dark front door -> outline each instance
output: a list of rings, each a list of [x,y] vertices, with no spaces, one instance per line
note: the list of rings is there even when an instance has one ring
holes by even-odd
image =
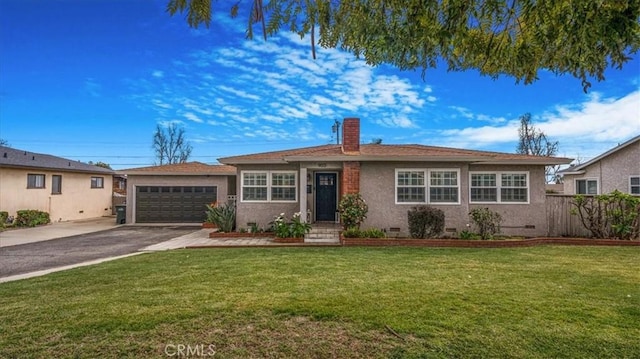
[[[337,173],[316,173],[315,177],[316,191],[316,221],[335,221],[336,217],[335,216],[337,208]]]

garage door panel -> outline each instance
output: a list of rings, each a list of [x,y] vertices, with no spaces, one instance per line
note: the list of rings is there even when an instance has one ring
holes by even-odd
[[[136,190],[136,223],[196,223],[203,222],[206,218],[206,205],[217,201],[217,187],[213,186],[139,186]]]

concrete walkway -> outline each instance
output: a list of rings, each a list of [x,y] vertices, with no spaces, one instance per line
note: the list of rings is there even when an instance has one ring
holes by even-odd
[[[55,222],[51,224],[32,228],[28,228],[12,229],[0,232],[0,247],[5,247],[43,241],[60,238],[95,232],[111,229],[117,227],[115,215],[105,217],[63,222]]]

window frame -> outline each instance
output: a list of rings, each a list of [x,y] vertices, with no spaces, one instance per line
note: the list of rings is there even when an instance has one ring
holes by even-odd
[[[104,187],[104,177],[98,176],[91,176],[91,180],[90,187],[92,189],[103,189]]]
[[[427,170],[423,168],[396,168],[394,176],[395,176],[394,182],[395,186],[394,190],[395,204],[404,205],[422,205],[428,203],[428,198],[427,185],[428,177]],[[409,202],[399,201],[398,190],[400,187],[405,188],[424,188],[424,201],[415,201]],[[421,172],[423,176],[423,185],[405,185],[399,186],[399,181],[398,174],[401,172]]]
[[[448,168],[434,168],[432,169],[428,169],[427,173],[428,177],[428,185],[427,183],[428,196],[427,203],[435,205],[457,205],[461,204],[461,186],[460,169]],[[452,188],[455,186],[447,185],[437,185],[433,186],[431,183],[431,174],[435,172],[451,172],[456,173],[456,184],[455,188],[457,193],[457,201],[453,202],[452,201],[446,202],[434,202],[431,197],[431,188]]]
[[[578,178],[574,179],[574,194],[579,195],[577,194],[586,195],[599,195],[600,193],[600,189],[599,182],[598,178],[592,177],[586,177],[584,178]],[[596,184],[596,193],[580,193],[578,191],[578,182],[580,182],[581,181],[585,181],[585,188],[587,192],[588,192],[588,182],[593,180]]]
[[[57,195],[62,194],[62,175],[52,175],[51,194],[53,195]],[[56,177],[59,181],[56,187]]]
[[[27,176],[27,189],[45,189],[46,187],[46,176],[45,174],[37,173],[28,173]],[[42,179],[41,184],[39,187],[38,184],[37,178],[41,178]],[[31,178],[33,178],[33,186],[32,183]]]
[[[628,193],[632,195],[640,195],[640,175],[630,175],[629,178],[629,184]],[[632,180],[634,179],[636,179],[638,180],[638,184],[632,184]],[[637,187],[637,193],[633,193],[633,188],[636,187]]]
[[[298,172],[294,170],[244,170],[240,172],[240,201],[244,203],[298,203],[298,186],[299,188]],[[258,200],[252,199],[250,200],[244,199],[245,187],[260,188],[266,188],[266,198]],[[254,185],[248,186],[244,185],[245,175],[249,173],[260,174],[265,174],[266,178],[266,185]],[[293,188],[294,198],[293,200],[273,199],[273,188]],[[275,174],[292,174],[293,176],[294,185],[274,185],[273,176]]]
[[[469,197],[469,204],[487,204],[516,205],[530,204],[531,200],[531,179],[529,171],[469,171],[468,193]],[[496,201],[473,201],[471,192],[473,188],[496,188]],[[526,201],[504,201],[502,198],[502,189],[511,189],[517,189],[526,188],[526,195],[527,197]],[[502,175],[525,175],[526,187],[514,186],[504,186],[502,180]],[[495,175],[495,187],[491,186],[473,186],[472,175]]]
[[[461,168],[395,168],[394,177],[394,200],[396,205],[424,205],[428,204],[435,205],[461,205]],[[431,197],[431,189],[434,188],[455,188],[457,192],[457,202],[434,202]],[[424,191],[424,201],[411,201],[409,202],[399,201],[398,190],[400,188],[422,188]],[[436,172],[451,172],[456,173],[456,186],[446,185],[431,185],[431,175]],[[422,173],[424,182],[422,185],[414,185],[410,184],[406,185],[399,185],[399,172],[413,172]]]

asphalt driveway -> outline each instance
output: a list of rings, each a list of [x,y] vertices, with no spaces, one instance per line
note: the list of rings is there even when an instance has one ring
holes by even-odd
[[[132,226],[121,226],[113,229],[38,242],[5,247],[0,247],[0,278],[54,268],[99,259],[124,255],[136,252],[145,247],[200,230],[200,227],[192,226],[152,226],[148,227]]]

